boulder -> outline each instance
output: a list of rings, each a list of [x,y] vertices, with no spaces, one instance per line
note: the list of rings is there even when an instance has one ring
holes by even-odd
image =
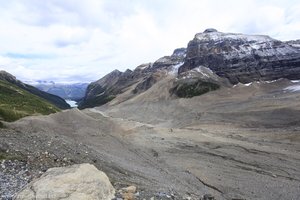
[[[45,199],[58,200],[62,199],[69,200],[67,199],[98,200],[110,200],[114,198],[115,190],[109,180],[105,173],[101,172],[94,166],[90,164],[80,164],[66,167],[52,168],[47,170],[40,178],[35,180],[30,183],[20,192],[16,195],[15,199],[18,200]]]

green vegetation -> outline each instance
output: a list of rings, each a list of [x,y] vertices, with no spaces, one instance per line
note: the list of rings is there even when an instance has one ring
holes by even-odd
[[[210,91],[216,90],[220,88],[221,87],[217,84],[211,82],[207,82],[199,80],[191,82],[183,82],[179,83],[173,88],[172,88],[170,92],[173,94],[177,95],[178,97],[185,98],[190,98],[192,97],[201,95]]]
[[[23,159],[22,156],[14,154],[10,154],[3,151],[0,151],[0,161],[5,160],[21,160]]]
[[[9,122],[14,121],[26,116],[43,114],[44,115],[54,113],[60,110],[55,106],[45,100],[26,91],[17,86],[6,81],[0,80],[0,120],[9,121]]]

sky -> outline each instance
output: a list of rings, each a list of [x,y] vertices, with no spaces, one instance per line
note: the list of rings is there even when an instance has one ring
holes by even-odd
[[[188,42],[199,32],[203,32],[206,28],[215,28],[221,32],[231,32],[268,35],[278,40],[289,40],[300,39],[300,0],[294,0],[83,0],[0,0],[0,70],[4,70],[14,75],[22,81],[29,81],[42,80],[69,83],[78,82],[89,82],[97,80],[115,69],[124,71],[128,68],[132,69],[143,63],[153,62],[161,57],[172,54],[173,50],[180,47],[186,47]]]

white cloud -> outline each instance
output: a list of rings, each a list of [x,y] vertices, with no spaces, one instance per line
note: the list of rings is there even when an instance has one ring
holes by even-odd
[[[23,80],[40,79],[63,81],[89,81],[97,79],[116,68],[123,70],[127,68],[133,68],[142,63],[154,61],[160,57],[171,54],[175,48],[186,46],[189,40],[193,38],[194,34],[212,26],[223,32],[238,32],[250,34],[267,34],[278,39],[286,40],[295,39],[300,36],[300,5],[299,1],[275,0],[229,0],[225,1],[217,0],[121,0],[88,0],[84,1],[78,0],[50,0],[46,1],[34,0],[19,0],[1,1],[0,16],[0,69],[4,69]]]

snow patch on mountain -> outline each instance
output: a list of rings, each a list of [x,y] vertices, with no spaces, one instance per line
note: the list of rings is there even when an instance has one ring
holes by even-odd
[[[292,52],[297,54],[297,50],[293,46],[282,43],[282,45],[278,45],[280,41],[264,35],[250,35],[235,33],[210,32],[202,32],[204,33],[199,33],[195,35],[195,39],[199,40],[202,42],[207,43],[207,45],[216,45],[216,51],[224,44],[222,43],[230,44],[230,47],[224,57],[229,60],[236,57],[243,58],[253,54],[257,55],[259,57],[267,57],[275,55],[283,56],[288,54]]]
[[[286,87],[285,90],[290,90],[288,91],[296,92],[300,91],[300,84],[296,84],[298,85],[294,85]]]
[[[263,35],[250,35],[234,33],[230,33],[214,32],[210,32],[208,33],[198,33],[194,36],[199,40],[206,41],[210,41],[212,40],[216,42],[220,42],[224,40],[224,39],[235,40],[240,40],[245,42],[262,43],[266,43],[274,41],[271,37]],[[252,46],[254,46],[255,44]]]
[[[172,68],[170,72],[168,73],[175,75],[179,74],[178,73],[179,66],[180,68],[184,63],[185,62],[180,62],[179,64],[172,66]]]
[[[300,81],[300,80],[291,80],[292,83],[299,83]]]
[[[193,78],[205,80],[210,81],[208,80],[213,80],[218,82],[220,78],[219,76],[215,74],[212,70],[204,66],[199,66],[195,68],[194,68],[191,70],[181,74],[180,75],[178,78],[183,79],[193,79]]]

